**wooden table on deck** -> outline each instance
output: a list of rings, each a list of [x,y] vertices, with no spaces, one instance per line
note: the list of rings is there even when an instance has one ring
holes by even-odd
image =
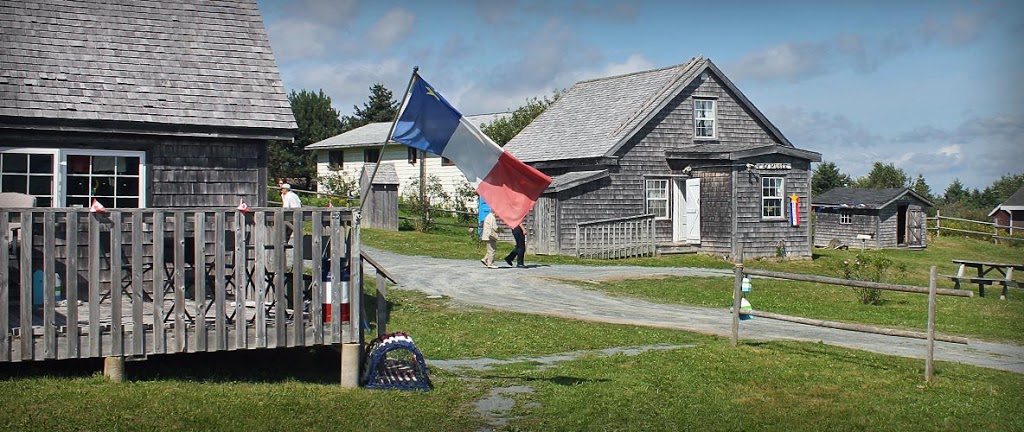
[[[1016,287],[1020,287],[1021,283],[1014,280],[1013,275],[1013,270],[1024,271],[1024,264],[1001,263],[991,262],[953,259],[952,262],[958,265],[958,270],[956,275],[942,275],[954,281],[955,289],[959,289],[962,283],[976,283],[979,287],[979,295],[984,297],[985,290],[985,286],[990,284],[1003,286],[1001,299],[1005,299],[1008,293],[1008,287],[1012,286]],[[966,274],[968,268],[972,268],[976,270],[976,276]],[[1001,277],[988,277],[991,272],[997,272]]]

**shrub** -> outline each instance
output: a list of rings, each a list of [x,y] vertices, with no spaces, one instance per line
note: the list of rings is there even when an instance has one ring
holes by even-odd
[[[907,273],[906,263],[896,263],[883,254],[874,254],[858,253],[852,260],[848,259],[843,260],[840,266],[840,270],[846,279],[875,282],[884,282],[889,279],[893,270],[899,274]],[[884,303],[880,289],[875,288],[854,288],[862,304],[871,305],[880,305]]]

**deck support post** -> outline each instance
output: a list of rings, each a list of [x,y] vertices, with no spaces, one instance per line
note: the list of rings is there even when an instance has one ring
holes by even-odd
[[[124,370],[125,358],[122,356],[118,356],[114,357],[104,357],[104,376],[112,382],[119,383],[123,382],[124,378]]]
[[[340,383],[343,388],[358,388],[359,384],[360,354],[361,348],[359,343],[343,343],[341,347],[341,364]]]

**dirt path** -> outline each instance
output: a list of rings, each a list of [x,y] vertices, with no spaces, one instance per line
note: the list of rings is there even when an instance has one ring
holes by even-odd
[[[717,309],[687,306],[658,304],[636,299],[611,297],[599,292],[586,290],[552,279],[599,280],[663,275],[732,278],[732,271],[695,268],[657,268],[626,266],[531,265],[528,269],[505,268],[487,269],[477,260],[457,260],[401,255],[367,248],[367,252],[400,280],[399,288],[447,296],[460,303],[510,311],[548,315],[591,321],[677,329],[728,337],[731,333],[731,316],[726,308]],[[925,340],[911,339],[815,327],[765,319],[756,319],[741,323],[740,337],[744,339],[785,339],[817,342],[891,355],[924,359]],[[968,345],[936,342],[935,355],[937,360],[952,361],[1024,374],[1024,346],[971,341]],[[731,279],[722,282],[731,285]]]

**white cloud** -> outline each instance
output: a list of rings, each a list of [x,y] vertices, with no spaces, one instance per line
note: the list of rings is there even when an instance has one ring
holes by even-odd
[[[292,72],[293,80],[302,84],[294,87],[312,90],[323,89],[325,93],[331,97],[333,106],[343,115],[352,114],[354,104],[360,106],[367,101],[370,94],[369,88],[376,83],[381,83],[394,93],[396,100],[400,100],[411,71],[404,62],[394,58],[389,58],[377,62],[365,61],[361,62],[349,61],[334,63],[323,63],[300,68]]]
[[[794,82],[823,74],[827,71],[825,57],[829,49],[824,43],[803,43],[793,42],[767,48],[743,58],[729,66],[729,70],[734,70],[733,75],[738,79],[750,78],[760,80],[782,80]]]
[[[387,49],[400,42],[411,34],[416,17],[412,12],[402,8],[394,8],[389,11],[373,25],[370,28],[366,35],[366,37],[376,49],[381,50]]]
[[[925,42],[936,41],[947,46],[960,46],[969,44],[978,39],[994,15],[987,12],[973,12],[955,11],[948,17],[927,17],[920,25],[919,32]]]

